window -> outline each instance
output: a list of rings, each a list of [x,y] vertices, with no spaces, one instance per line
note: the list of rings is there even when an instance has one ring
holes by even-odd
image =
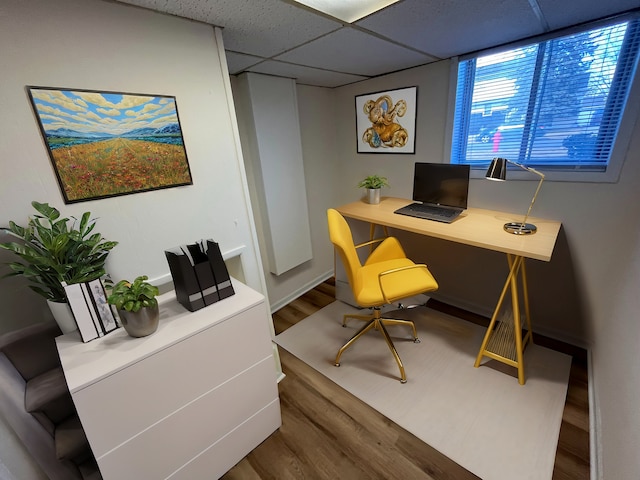
[[[477,55],[460,61],[458,67],[451,154],[451,163],[469,164],[474,168],[485,171],[492,157],[499,156],[551,172],[606,172],[609,167],[636,67],[640,42],[640,19],[635,17],[567,35],[495,53]]]

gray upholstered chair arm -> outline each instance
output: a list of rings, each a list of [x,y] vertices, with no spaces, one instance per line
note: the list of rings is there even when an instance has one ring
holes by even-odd
[[[65,462],[60,462],[56,456],[53,438],[32,415],[26,412],[24,407],[26,383],[6,356],[0,352],[0,413],[15,432],[24,445],[28,445],[30,452],[40,466],[47,474],[51,480],[67,480],[80,478],[77,468]]]

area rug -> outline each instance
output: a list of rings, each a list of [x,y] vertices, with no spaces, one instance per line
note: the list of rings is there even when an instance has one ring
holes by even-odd
[[[486,480],[551,480],[568,383],[571,360],[570,356],[534,344],[528,346],[525,355],[526,385],[519,385],[513,368],[485,358],[479,369],[473,366],[486,328],[424,307],[419,307],[396,312],[396,318],[414,319],[421,343],[413,343],[408,327],[394,325],[388,329],[405,367],[408,380],[407,384],[400,384],[398,367],[379,332],[370,331],[342,355],[340,368],[333,365],[338,350],[363,323],[351,319],[346,329],[341,326],[342,314],[358,311],[349,305],[336,301],[276,336],[276,343],[393,421],[471,472]]]

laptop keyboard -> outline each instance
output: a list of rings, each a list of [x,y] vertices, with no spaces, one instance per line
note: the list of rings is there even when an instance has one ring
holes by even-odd
[[[453,209],[443,208],[435,206],[422,204],[418,203],[414,203],[401,208],[395,211],[395,213],[421,218],[438,221],[449,222],[455,219],[461,212],[461,211]]]

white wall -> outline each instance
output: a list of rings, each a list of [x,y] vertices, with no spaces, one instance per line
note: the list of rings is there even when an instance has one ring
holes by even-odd
[[[264,271],[280,275],[312,259],[312,251],[302,149],[295,80],[263,74],[247,73],[237,79],[234,96],[241,141],[244,146],[243,153],[252,203],[264,242],[263,249]],[[267,220],[259,224],[257,216]]]
[[[265,218],[257,217],[256,221],[263,261],[263,268],[272,311],[279,309],[327,278],[333,275],[333,248],[329,242],[326,224],[326,209],[335,205],[336,194],[334,178],[342,163],[339,155],[336,155],[337,147],[335,141],[336,120],[333,102],[335,94],[333,90],[322,88],[297,86],[297,95],[302,143],[306,195],[311,239],[312,259],[280,275],[269,273],[266,248],[268,242],[263,236]],[[236,79],[232,78],[237,109],[243,102],[243,98],[238,98],[241,93],[241,89],[236,88]],[[243,148],[248,152],[255,148],[247,137],[243,136]],[[278,188],[287,189],[291,178],[283,177]],[[240,113],[239,121],[248,117],[248,113]],[[249,172],[252,165],[247,165]],[[258,208],[253,211],[258,214]]]
[[[247,283],[258,290],[264,291],[263,273],[247,193],[225,59],[218,56],[221,47],[211,26],[109,2],[73,0],[5,0],[0,11],[0,64],[3,68],[0,97],[0,225],[6,225],[10,219],[23,226],[32,212],[31,201],[49,202],[67,216],[78,216],[89,210],[98,220],[96,229],[108,239],[120,242],[107,259],[107,269],[115,280],[145,274],[160,281],[171,280],[164,250],[204,238],[212,238],[219,242],[223,252],[238,249],[241,253],[241,270]],[[25,90],[26,85],[60,87],[175,96],[194,185],[65,205]],[[32,320],[28,318],[32,313],[38,320],[49,315],[40,297],[26,289],[19,279],[0,280],[0,301],[3,307],[1,330],[8,330]],[[9,252],[1,251],[0,262],[11,260]],[[3,264],[0,274],[7,272]]]
[[[640,224],[636,223],[624,234],[629,236],[630,249],[627,257],[619,260],[615,266],[613,285],[617,294],[610,299],[610,309],[599,324],[596,334],[597,342],[594,351],[594,375],[597,388],[596,399],[597,410],[596,421],[600,431],[598,455],[601,461],[600,471],[602,479],[631,479],[640,478],[640,410],[637,403],[640,398],[640,380],[637,371],[640,364],[640,328],[638,324],[640,317],[640,296],[638,295],[640,283]]]

